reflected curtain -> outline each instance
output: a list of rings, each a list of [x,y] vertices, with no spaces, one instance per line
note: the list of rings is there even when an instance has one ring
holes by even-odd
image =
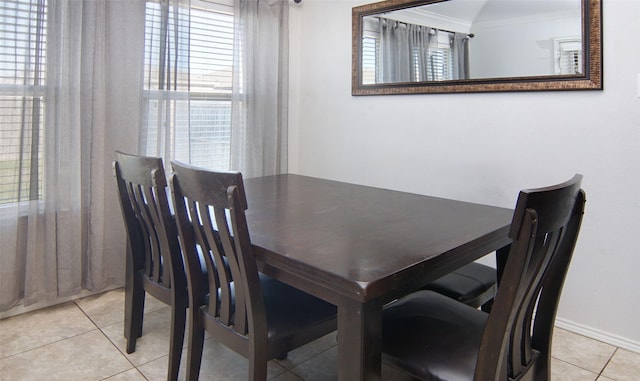
[[[453,34],[452,42],[453,62],[453,79],[456,80],[469,78],[469,38],[467,34],[457,32]]]
[[[246,178],[287,172],[288,90],[288,57],[289,53],[288,36],[289,12],[287,0],[235,0],[234,5],[235,22],[234,29],[234,52],[232,112],[231,169],[241,171]]]
[[[429,54],[433,33],[433,29],[428,27],[404,23],[380,17],[379,23],[380,45],[380,70],[379,75],[381,83],[398,82],[406,82],[426,80],[430,63]]]
[[[32,20],[27,41],[46,38],[46,74],[40,84],[25,76],[25,82],[14,84],[26,90],[16,98],[28,106],[22,109],[21,139],[19,145],[28,145],[27,150],[40,148],[41,184],[21,184],[41,189],[38,196],[26,196],[29,192],[19,192],[18,199],[0,206],[0,312],[6,312],[12,308],[50,305],[83,292],[104,290],[124,283],[124,232],[116,203],[111,166],[113,146],[124,140],[131,125],[112,123],[121,120],[116,115],[130,116],[127,109],[114,109],[127,99],[127,88],[115,88],[115,83],[122,84],[133,69],[132,61],[120,54],[122,47],[117,43],[131,39],[132,25],[138,25],[130,2],[62,0],[19,0],[4,3],[2,11],[3,21],[16,20],[8,8],[19,3],[21,7],[30,2],[28,12],[19,14]],[[32,163],[28,157],[13,162],[9,175],[20,179]],[[15,60],[16,72],[27,73],[33,69],[33,62]],[[8,42],[10,33],[3,29],[1,38]],[[120,8],[124,8],[129,17],[124,19]],[[32,114],[41,114],[43,119],[33,118]],[[34,141],[33,131],[40,131]],[[34,109],[36,103],[43,107]],[[14,51],[28,48],[21,46]]]

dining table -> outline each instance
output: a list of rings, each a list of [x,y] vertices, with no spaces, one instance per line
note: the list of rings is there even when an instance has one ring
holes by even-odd
[[[382,313],[385,305],[472,261],[494,252],[500,257],[505,257],[512,239],[508,236],[513,210],[500,207],[293,174],[246,178],[244,184],[248,205],[246,215],[259,271],[337,306],[337,374],[340,381],[380,380],[382,357]]]

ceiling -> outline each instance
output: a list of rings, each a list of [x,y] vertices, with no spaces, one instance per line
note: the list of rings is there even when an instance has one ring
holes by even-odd
[[[404,21],[416,23],[416,21],[425,18],[447,20],[451,24],[467,25],[463,27],[460,29],[469,29],[472,24],[501,22],[508,19],[572,12],[580,9],[581,0],[451,0],[392,12],[384,16]]]

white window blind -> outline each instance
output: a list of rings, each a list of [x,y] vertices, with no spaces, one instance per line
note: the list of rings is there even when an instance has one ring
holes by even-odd
[[[42,146],[44,129],[46,71],[46,44],[47,4],[46,0],[5,0],[0,3],[0,205],[29,200],[36,200],[42,198],[43,152]]]
[[[158,73],[161,70],[153,67],[159,65],[158,54],[160,42],[158,37],[161,33],[160,8],[156,2],[147,2],[145,42],[145,88],[146,92],[159,91],[172,91],[174,97],[189,98],[189,110],[182,110],[183,123],[178,124],[182,130],[176,131],[175,158],[187,158],[192,165],[213,169],[228,169],[230,160],[231,118],[231,104],[234,24],[232,1],[202,1],[192,0],[189,21],[184,25],[189,25],[189,43],[182,46],[188,46],[188,54],[181,54],[189,59],[177,64],[177,70],[189,73],[189,83],[179,83],[176,89],[161,89]],[[155,116],[154,110],[150,109],[148,117],[153,124]],[[152,142],[156,136],[150,135],[147,140]]]

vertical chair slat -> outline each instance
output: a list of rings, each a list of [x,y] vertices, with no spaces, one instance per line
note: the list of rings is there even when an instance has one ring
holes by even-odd
[[[148,275],[156,282],[168,286],[170,285],[164,283],[163,270],[165,264],[162,258],[162,252],[161,248],[163,245],[161,238],[164,227],[160,221],[158,214],[157,205],[158,200],[152,187],[143,187],[142,192],[144,197],[147,201],[145,211],[145,220],[148,225],[151,232],[152,241],[151,252],[153,263],[153,273]],[[168,265],[170,267],[170,260]]]
[[[145,213],[141,206],[145,204],[144,196],[143,198],[141,194],[141,185],[132,183],[128,185],[129,191],[129,196],[133,203],[133,209],[141,230],[141,234],[145,237],[151,237],[152,233],[145,218]],[[152,273],[152,266],[153,262],[152,253],[153,251],[151,245],[150,239],[146,239],[142,241],[143,247],[144,266],[144,272],[147,276]]]
[[[161,249],[158,256],[162,263],[159,269],[159,278],[165,287],[172,287],[172,282],[177,281],[183,283],[185,282],[183,271],[174,271],[173,266],[174,259],[172,258],[171,253],[180,250],[176,240],[169,240],[169,237],[177,237],[177,231],[175,227],[175,221],[167,211],[171,211],[167,196],[167,184],[164,170],[155,169],[151,171],[152,181],[154,185],[150,190],[153,201],[153,211],[152,216],[154,224],[157,228],[157,237],[159,245]]]
[[[247,299],[245,284],[243,280],[235,247],[232,242],[231,232],[227,217],[226,208],[214,207],[214,212],[215,220],[217,225],[221,243],[224,250],[231,275],[233,280],[234,294],[235,295],[233,316],[234,330],[243,335],[247,333],[246,307]]]
[[[159,253],[160,249],[157,237],[157,232],[154,226],[150,213],[149,202],[153,202],[153,198],[147,197],[147,187],[140,185],[135,188],[134,198],[135,197],[143,228],[146,232],[149,238],[146,242],[146,246],[147,268],[146,275],[155,282],[160,283],[159,272],[161,263],[159,259]]]
[[[207,259],[213,268],[208,275],[210,287],[215,286],[217,301],[217,305],[210,305],[209,309],[213,316],[219,317],[224,323],[228,325],[232,324],[232,294],[231,285],[233,280],[228,270],[224,259],[225,255],[218,238],[220,226],[211,217],[211,211],[207,204],[198,203],[198,208],[204,234],[203,238],[207,243],[207,250],[206,255]],[[209,293],[214,294],[213,289]]]

